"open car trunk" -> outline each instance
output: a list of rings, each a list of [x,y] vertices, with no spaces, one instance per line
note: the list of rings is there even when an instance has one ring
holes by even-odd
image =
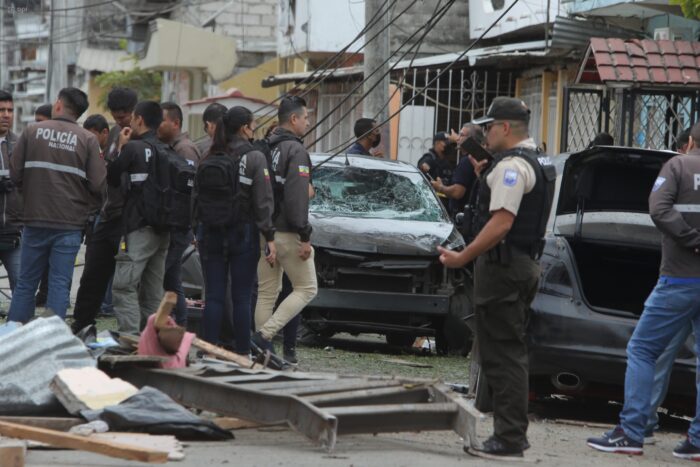
[[[649,216],[648,196],[663,164],[676,154],[671,152],[619,147],[596,147],[567,156],[561,177],[554,224],[554,233],[564,237],[570,246],[577,269],[583,295],[590,306],[601,311],[620,311],[641,314],[645,300],[657,280],[661,253],[661,236]]]
[[[660,249],[628,246],[582,241],[575,241],[568,239],[577,268],[581,287],[586,300],[591,307],[601,309],[630,312],[639,316],[643,310],[645,300],[657,281],[661,253]]]

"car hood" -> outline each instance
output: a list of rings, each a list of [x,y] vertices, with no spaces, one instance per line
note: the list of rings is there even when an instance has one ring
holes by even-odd
[[[648,198],[655,180],[663,164],[677,153],[668,151],[650,150],[623,147],[601,146],[564,156],[563,170],[560,176],[554,223],[554,234],[575,236],[585,239],[650,243],[658,243],[660,236],[649,215]]]
[[[464,245],[463,239],[453,224],[442,222],[430,222],[390,219],[373,219],[327,216],[311,213],[310,222],[313,228],[312,243],[316,247],[358,252],[402,255],[437,256],[437,247],[444,244],[451,248],[456,248]]]

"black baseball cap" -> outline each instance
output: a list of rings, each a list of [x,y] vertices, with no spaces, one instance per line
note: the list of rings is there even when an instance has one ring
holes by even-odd
[[[439,132],[435,134],[433,138],[433,143],[435,143],[437,141],[449,141],[449,136],[447,132]]]
[[[495,97],[485,116],[471,122],[478,125],[483,125],[498,120],[505,120],[522,121],[529,124],[530,116],[530,110],[522,100],[516,98],[504,97]]]

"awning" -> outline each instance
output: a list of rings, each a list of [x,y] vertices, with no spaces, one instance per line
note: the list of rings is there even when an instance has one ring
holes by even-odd
[[[229,77],[233,74],[236,63],[236,53],[235,40],[231,37],[211,32],[207,30],[182,23],[159,18],[149,23],[149,33],[144,56],[138,65],[143,69],[172,70],[202,69],[207,72],[213,80],[218,81]]]
[[[276,108],[277,106],[261,99],[253,98],[244,96],[238,89],[233,88],[228,90],[225,94],[189,101],[183,105],[187,110],[189,115],[199,115],[203,114],[206,107],[213,103],[219,103],[229,108],[236,106],[242,106],[248,108],[256,117],[267,114],[272,108]]]
[[[98,49],[86,47],[81,47],[77,61],[77,66],[88,71],[108,72],[119,71],[127,71],[132,70],[135,66],[134,60],[130,59],[129,55],[124,51],[118,50]]]
[[[625,41],[617,38],[593,38],[582,62],[576,79],[577,83],[618,85],[627,87],[631,84],[672,87],[700,86],[700,42],[660,40],[659,41],[634,39]]]
[[[469,62],[470,66],[474,66],[481,58],[496,58],[501,55],[521,54],[527,51],[531,51],[536,54],[544,53],[545,41],[528,42],[495,46],[474,49],[467,53],[462,60]],[[447,53],[412,60],[408,59],[398,62],[394,68],[395,71],[411,68],[417,68],[435,66],[451,63],[459,57],[461,53]],[[300,82],[312,76],[316,71],[301,72],[272,75],[264,79],[261,83],[262,87],[269,87],[292,82]],[[364,73],[364,66],[349,67],[329,70],[318,74],[317,77],[325,76],[327,81],[350,77],[362,77]]]

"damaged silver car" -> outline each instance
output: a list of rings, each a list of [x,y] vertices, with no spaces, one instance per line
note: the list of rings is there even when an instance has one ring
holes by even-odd
[[[439,261],[437,247],[443,245],[453,249],[463,247],[464,241],[428,182],[418,169],[406,163],[359,156],[339,156],[313,170],[313,184],[317,193],[310,206],[310,222],[313,228],[312,243],[314,247],[319,288],[318,297],[303,311],[303,324],[314,333],[327,337],[339,332],[384,334],[391,345],[410,345],[417,336],[435,336],[439,352],[451,351],[465,355],[470,348],[471,334],[464,319],[468,280],[464,270],[447,270]],[[315,166],[329,156],[312,155],[312,161]]]

